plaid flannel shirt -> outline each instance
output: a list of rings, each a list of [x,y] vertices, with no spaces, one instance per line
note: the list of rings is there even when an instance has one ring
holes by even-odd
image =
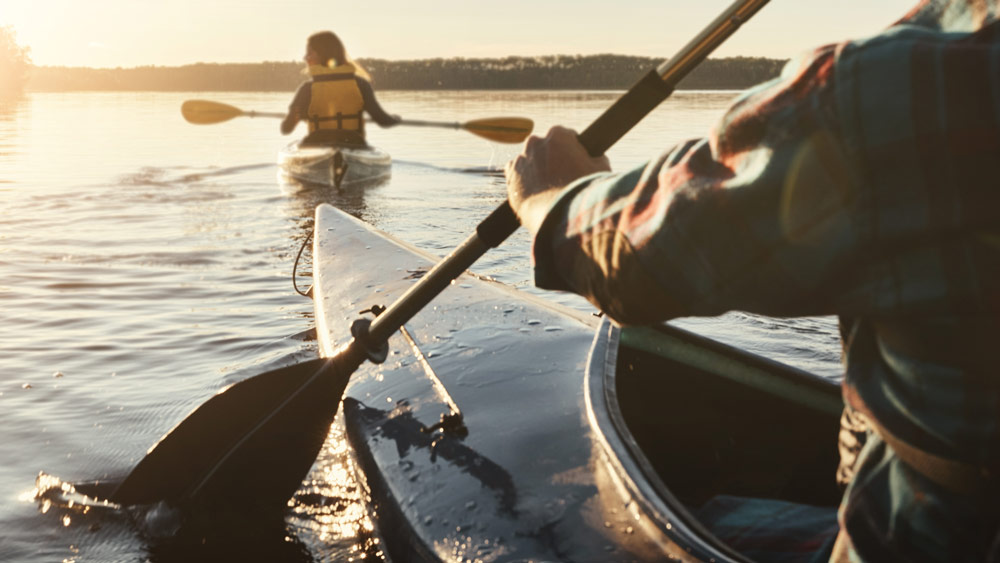
[[[881,34],[866,39],[822,47],[788,63],[781,76],[739,96],[706,138],[686,141],[636,170],[592,175],[569,185],[553,206],[532,245],[537,286],[580,293],[621,323],[651,323],[684,316],[711,316],[735,309],[773,316],[839,315],[848,324],[845,342],[845,396],[857,398],[884,427],[918,449],[995,472],[1000,466],[1000,373],[990,352],[1000,347],[1000,33],[997,1],[927,0]],[[841,509],[842,522],[862,558],[884,561],[887,553],[912,560],[961,560],[979,557],[996,518],[981,518],[984,506],[955,496],[904,465],[880,440],[874,440]]]

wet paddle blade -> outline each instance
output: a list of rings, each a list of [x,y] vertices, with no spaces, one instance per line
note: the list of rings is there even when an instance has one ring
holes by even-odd
[[[499,117],[474,120],[461,124],[462,128],[481,137],[500,143],[519,143],[524,141],[533,130],[533,120],[521,117]]]
[[[212,124],[227,121],[244,114],[244,112],[238,108],[227,104],[205,100],[188,100],[182,103],[181,110],[183,117],[189,122],[195,124]]]
[[[228,510],[281,510],[295,493],[313,464],[325,440],[350,376],[361,363],[346,352],[329,359],[318,359],[268,372],[232,385],[217,394],[193,412],[160,440],[137,465],[112,495],[110,500],[125,505],[148,504],[163,501],[182,507],[224,506]]]

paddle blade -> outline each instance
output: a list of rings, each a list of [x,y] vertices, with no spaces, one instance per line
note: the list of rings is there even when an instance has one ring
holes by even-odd
[[[175,506],[250,511],[282,510],[305,478],[325,440],[350,376],[362,361],[345,349],[343,353],[330,359],[318,359],[268,372],[232,385],[217,394],[193,412],[160,440],[137,465],[111,496],[110,500],[125,505],[148,504],[165,501]]]
[[[489,118],[470,121],[463,123],[461,127],[481,137],[500,143],[519,143],[525,140],[531,133],[533,129],[533,120],[521,117],[500,117],[498,118]]]
[[[238,108],[227,104],[205,100],[188,100],[182,103],[181,112],[184,118],[189,122],[195,124],[212,124],[227,121],[244,114],[244,112]]]

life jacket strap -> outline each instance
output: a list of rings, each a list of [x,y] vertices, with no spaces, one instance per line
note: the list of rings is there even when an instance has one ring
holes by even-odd
[[[320,122],[337,121],[337,129],[344,129],[343,121],[353,119],[359,121],[359,130],[363,125],[363,112],[348,114],[344,114],[340,112],[332,116],[321,117],[319,116],[309,116],[309,120],[313,123],[316,128],[319,128]]]

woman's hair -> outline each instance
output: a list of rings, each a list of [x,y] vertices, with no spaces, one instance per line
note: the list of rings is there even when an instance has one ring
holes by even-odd
[[[307,43],[307,47],[315,51],[326,66],[334,66],[341,65],[347,62],[347,56],[343,45],[339,38],[333,33],[329,31],[324,31],[313,34],[309,37]]]

